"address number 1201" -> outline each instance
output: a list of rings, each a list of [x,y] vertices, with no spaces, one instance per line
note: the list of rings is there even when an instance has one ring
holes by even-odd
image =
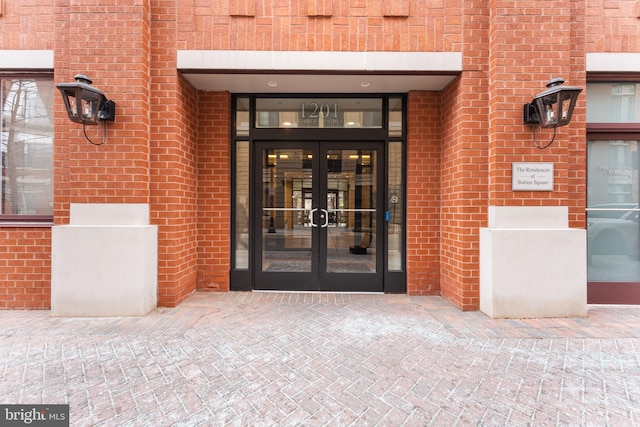
[[[303,103],[300,104],[300,114],[302,119],[316,119],[320,117],[324,119],[330,118],[332,116],[333,119],[338,119],[338,103],[318,103],[312,102],[307,104]]]

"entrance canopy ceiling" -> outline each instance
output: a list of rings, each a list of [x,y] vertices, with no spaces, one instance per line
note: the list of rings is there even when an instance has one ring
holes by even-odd
[[[455,52],[335,52],[247,51],[216,51],[186,50],[177,52],[177,69],[199,90],[227,90],[233,93],[402,93],[414,90],[439,91],[448,85],[462,70],[462,54]]]

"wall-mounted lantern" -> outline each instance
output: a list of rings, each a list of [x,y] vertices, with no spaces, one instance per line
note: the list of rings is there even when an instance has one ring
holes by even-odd
[[[553,142],[556,135],[556,128],[570,123],[574,108],[579,94],[583,88],[568,86],[561,86],[565,81],[561,78],[553,78],[547,84],[547,89],[535,96],[531,103],[524,104],[523,111],[523,123],[534,125],[532,132],[535,146],[541,149],[548,148]],[[537,144],[535,137],[535,125],[539,125],[543,128],[548,128],[552,127],[554,131],[553,137],[547,145],[541,146]]]
[[[82,124],[85,137],[89,142],[95,145],[102,145],[106,140],[106,121],[115,121],[115,102],[107,99],[103,92],[92,86],[92,80],[82,73],[75,76],[75,82],[71,83],[61,83],[56,86],[61,92],[65,106],[69,119],[73,122]],[[101,143],[95,143],[87,136],[85,126],[88,125],[97,125],[101,120],[103,124],[103,137]]]

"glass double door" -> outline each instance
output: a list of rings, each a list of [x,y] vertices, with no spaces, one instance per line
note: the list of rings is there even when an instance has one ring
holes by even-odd
[[[384,152],[382,143],[344,142],[257,142],[255,146],[253,171],[255,193],[253,219],[254,243],[254,290],[338,291],[383,292],[383,232],[384,218],[382,193],[383,181]]]

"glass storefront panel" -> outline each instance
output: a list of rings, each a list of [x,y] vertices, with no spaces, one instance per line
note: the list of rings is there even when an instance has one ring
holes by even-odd
[[[615,83],[591,83],[587,84],[587,121],[590,123],[627,123],[640,122],[640,84],[632,82],[617,82]]]
[[[388,128],[390,137],[401,137],[403,134],[403,125],[404,121],[403,114],[403,98],[399,97],[397,98],[389,98],[389,119]]]
[[[0,78],[0,94],[2,113],[0,124],[0,158],[2,179],[0,185],[0,218],[4,216],[49,216],[53,214],[53,80],[49,78]]]
[[[638,141],[620,140],[590,140],[588,144],[588,173],[587,216],[588,250],[588,280],[603,282],[640,282],[640,228],[638,202],[638,190],[640,186]]]
[[[235,195],[236,199],[235,218],[235,263],[234,267],[237,269],[249,269],[249,168],[249,141],[237,141],[236,146],[235,183]]]
[[[382,98],[256,98],[256,128],[382,128]]]
[[[388,157],[388,187],[387,191],[389,196],[388,205],[388,251],[387,262],[389,271],[402,271],[402,267],[404,232],[403,222],[404,214],[404,209],[403,196],[404,192],[403,183],[403,153],[401,140],[389,142]]]
[[[376,150],[369,149],[357,150],[327,150],[327,166],[326,179],[328,216],[326,222],[327,271],[338,273],[376,273],[376,231],[379,227],[376,220],[377,204],[376,206],[377,194],[378,159]]]
[[[235,115],[235,130],[236,136],[245,137],[249,135],[249,127],[250,115],[249,111],[250,107],[250,98],[236,98]]]
[[[313,198],[313,173],[311,167],[313,155],[310,149],[265,149],[261,151],[262,167],[262,187],[259,191],[261,195],[262,231],[262,260],[261,271],[270,272],[312,272],[312,232],[315,225],[313,215],[315,204]]]

